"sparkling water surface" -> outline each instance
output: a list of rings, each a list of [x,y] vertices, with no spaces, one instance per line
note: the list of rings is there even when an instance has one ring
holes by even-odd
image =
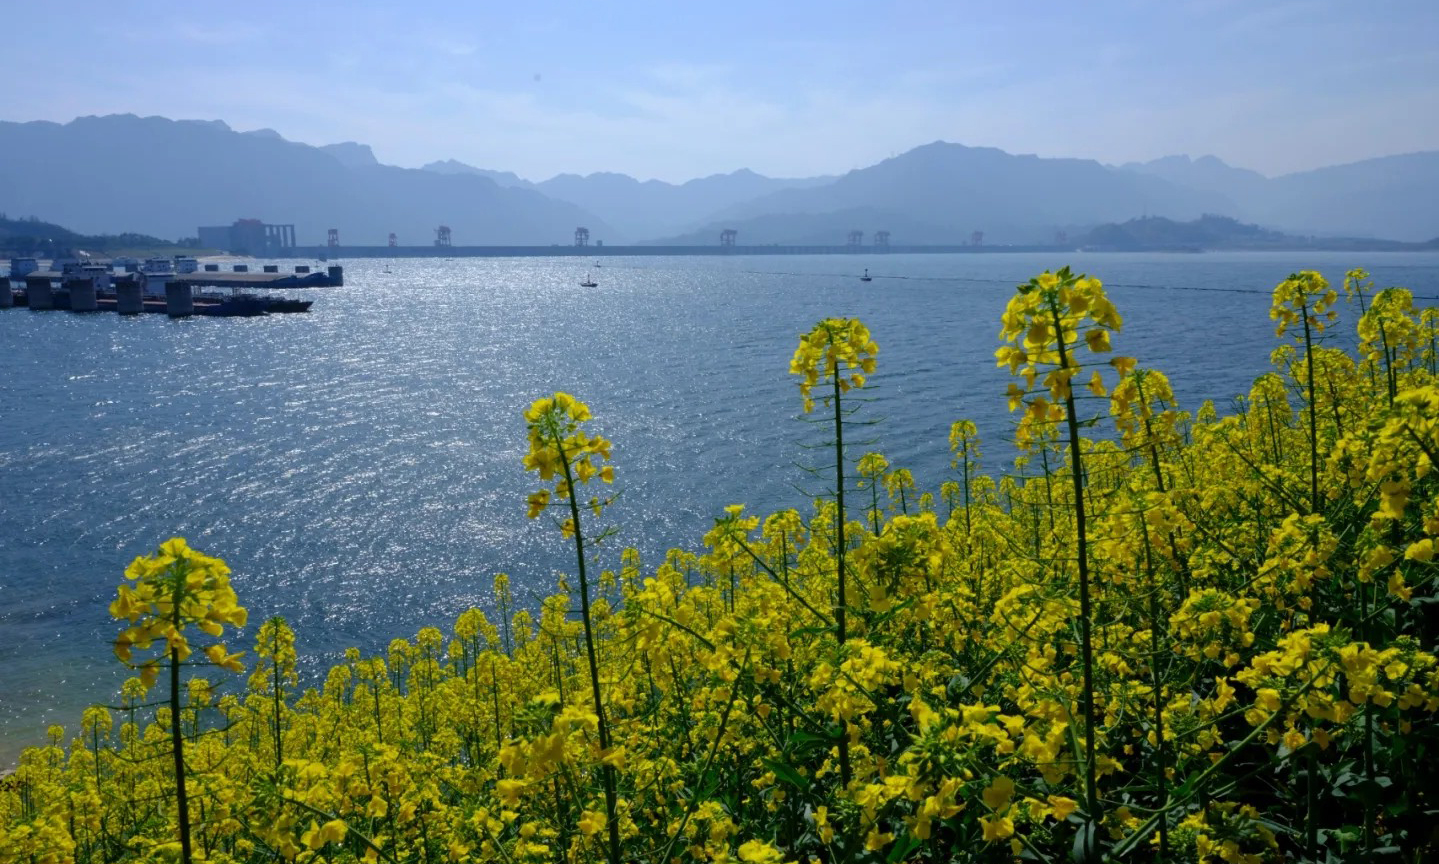
[[[582,259],[346,260],[346,288],[291,292],[317,301],[310,314],[233,319],[0,311],[0,765],[13,763],[20,747],[42,742],[49,722],[75,730],[82,705],[110,701],[124,674],[109,650],[118,626],[105,612],[127,562],[174,535],[227,560],[252,624],[233,646],[249,647],[259,620],[278,613],[290,619],[311,674],[352,644],[370,653],[427,625],[447,626],[472,604],[489,610],[493,574],[507,572],[523,602],[532,606],[572,564],[571,550],[547,521],[526,519],[524,497],[537,486],[519,464],[526,449],[521,411],[537,397],[562,389],[590,403],[595,429],[613,441],[619,500],[605,515],[619,530],[599,566],[617,567],[620,547],[633,544],[651,564],[672,545],[694,548],[725,505],[740,502],[761,513],[806,503],[825,486],[797,467],[821,458],[803,445],[824,440],[824,430],[796,420],[801,402],[787,364],[800,334],[823,316],[856,316],[867,322],[881,350],[859,419],[879,421],[847,436],[913,472],[923,490],[948,477],[947,431],[953,419],[974,419],[984,439],[986,471],[1002,470],[1010,457],[1005,373],[994,366],[999,316],[1017,281],[1066,263],[1102,278],[1126,322],[1114,349],[1168,373],[1184,408],[1213,397],[1222,409],[1262,371],[1276,342],[1267,314],[1270,288],[1295,269],[1320,269],[1337,285],[1351,266],[1370,269],[1377,286],[1402,285],[1430,298],[1439,295],[1439,253],[1076,254],[1067,256],[1009,254],[603,259],[592,290],[577,286],[592,262]],[[1351,327],[1334,337],[1352,345]]]

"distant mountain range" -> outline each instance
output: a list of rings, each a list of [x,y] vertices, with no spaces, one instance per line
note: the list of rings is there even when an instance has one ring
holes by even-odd
[[[450,225],[456,244],[541,244],[570,242],[576,225],[586,225],[600,237],[612,231],[600,216],[525,188],[505,188],[480,176],[444,176],[433,172],[379,165],[362,145],[350,144],[319,148],[287,141],[273,132],[236,133],[223,123],[115,115],[81,118],[64,125],[46,122],[0,123],[0,210],[12,216],[36,215],[89,235],[121,230],[166,237],[193,237],[200,225],[227,225],[241,217],[295,225],[300,244],[323,245],[328,228],[338,228],[342,244],[383,246],[392,231],[407,245],[430,245],[440,224]]]
[[[1270,179],[1252,171],[1232,167],[1212,156],[1194,160],[1181,156],[1114,168],[1091,160],[1042,158],[936,141],[813,188],[784,190],[722,210],[702,229],[661,240],[666,243],[689,244],[717,234],[722,227],[735,228],[746,243],[804,243],[823,235],[838,244],[847,230],[890,230],[898,243],[955,243],[966,242],[973,231],[983,231],[985,243],[1049,243],[1061,232],[1072,238],[1097,225],[1148,215],[1188,221],[1206,214],[1223,215],[1297,234],[1423,241],[1439,236],[1439,152],[1381,158]]]
[[[1190,219],[1206,212],[1223,212],[1229,202],[1221,195],[1184,188],[1154,176],[1110,169],[1095,161],[1017,156],[997,150],[935,141],[869,167],[850,172],[827,185],[803,189],[786,189],[732,207],[722,213],[699,234],[714,233],[722,226],[737,229],[746,243],[795,243],[820,228],[837,243],[847,230],[890,230],[898,243],[951,244],[968,242],[973,231],[982,231],[988,244],[1051,242],[1058,231],[1150,213]],[[667,242],[692,242],[688,236],[670,238]],[[905,225],[891,225],[900,218]]]
[[[1147,163],[1125,165],[1121,170],[1162,178],[1170,183],[1193,190],[1208,189],[1224,194],[1232,204],[1229,209],[1211,211],[1305,235],[1367,237],[1422,242],[1439,236],[1439,151],[1376,158],[1268,179],[1252,171],[1231,167],[1211,155],[1193,160],[1186,156],[1168,157]]]
[[[697,227],[704,219],[733,206],[780,190],[810,188],[833,182],[833,177],[794,179],[767,178],[747,169],[688,181],[678,185],[656,180],[640,181],[621,173],[594,173],[586,176],[563,174],[535,184],[508,172],[483,170],[452,160],[427,164],[423,169],[448,174],[474,174],[486,177],[503,186],[532,189],[558,200],[566,201],[601,215],[627,239],[650,238],[673,232],[678,228]]]
[[[353,141],[316,147],[288,141],[272,130],[237,133],[222,122],[115,116],[81,118],[66,124],[0,122],[0,213],[41,216],[87,234],[127,231],[166,237],[191,237],[199,225],[226,225],[240,217],[295,224],[300,244],[322,244],[327,228],[338,228],[343,245],[383,245],[392,231],[401,245],[430,245],[440,224],[450,226],[455,245],[569,245],[578,225],[606,243],[718,244],[720,230],[736,229],[740,244],[844,244],[847,232],[888,230],[895,245],[965,243],[979,230],[986,245],[1054,242],[1061,233],[1075,239],[1098,227],[1150,216],[1181,223],[1210,213],[1291,235],[1425,241],[1439,236],[1439,151],[1387,157],[1272,178],[1212,158],[1177,156],[1113,167],[1090,160],[1013,155],[996,149],[935,142],[839,177],[769,178],[745,169],[675,184],[611,173],[563,174],[539,182],[446,159],[412,170],[381,164],[367,145]]]

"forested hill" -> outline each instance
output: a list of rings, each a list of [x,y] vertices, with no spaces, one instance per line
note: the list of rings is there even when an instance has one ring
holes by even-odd
[[[116,235],[84,235],[61,226],[31,217],[15,219],[0,213],[0,254],[12,256],[30,256],[47,257],[59,254],[85,252],[106,254],[124,250],[156,249],[188,244],[182,242],[178,243],[138,233],[124,233]]]
[[[1193,221],[1181,222],[1162,217],[1136,218],[1123,223],[1111,223],[1098,226],[1079,238],[1079,245],[1099,250],[1127,251],[1193,249],[1321,249],[1387,251],[1417,250],[1439,248],[1439,238],[1422,243],[1411,243],[1363,238],[1295,236],[1222,216],[1205,215]]]

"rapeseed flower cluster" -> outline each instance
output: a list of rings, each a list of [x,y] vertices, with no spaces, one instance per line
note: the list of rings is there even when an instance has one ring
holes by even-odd
[[[864,324],[856,319],[840,319],[832,318],[823,320],[802,337],[790,364],[790,373],[803,376],[800,388],[805,413],[809,413],[815,405],[810,391],[822,379],[830,381],[839,393],[863,386],[867,375],[875,372],[878,349]]]
[[[848,452],[841,403],[876,372],[874,339],[859,321],[830,318],[802,336],[792,364],[807,411],[819,397],[834,400],[834,487],[808,509],[761,514],[733,504],[694,545],[654,560],[595,544],[606,499],[581,497],[589,481],[612,482],[611,447],[580,400],[559,392],[526,410],[527,467],[544,484],[526,503],[532,518],[560,506],[562,537],[576,546],[575,579],[531,609],[517,607],[506,576],[496,577],[492,602],[370,656],[353,649],[323,674],[302,677],[296,636],[280,618],[257,627],[246,680],[221,676],[243,664],[219,637],[246,622],[223,563],[174,540],[131,565],[112,610],[124,622],[115,652],[138,672],[112,706],[94,706],[0,780],[0,861],[440,862],[717,862],[1158,861],[1171,862],[1370,861],[1397,849],[1406,861],[1433,858],[1431,812],[1439,785],[1426,760],[1439,747],[1435,545],[1439,542],[1439,378],[1434,367],[1434,315],[1352,273],[1344,292],[1359,313],[1357,354],[1305,340],[1282,347],[1232,412],[1179,406],[1165,373],[1105,356],[1122,321],[1098,280],[1062,270],[1022,285],[1003,314],[999,362],[1016,373],[1008,398],[1023,410],[1017,471],[986,475],[976,427],[957,419],[947,440],[954,473],[933,496],[882,452]],[[1275,289],[1280,328],[1317,334],[1341,301],[1316,274],[1303,273]],[[148,701],[164,670],[172,673],[167,701]],[[846,511],[844,492],[861,493],[862,507]]]
[[[537,473],[541,481],[554,481],[553,488],[542,488],[528,496],[529,518],[536,518],[549,505],[552,493],[562,498],[569,496],[574,483],[585,484],[597,477],[605,483],[613,483],[614,469],[609,464],[612,443],[602,437],[589,435],[579,424],[592,419],[588,406],[566,393],[556,392],[553,396],[536,400],[524,413],[528,431],[529,449],[523,460],[524,467]],[[607,501],[595,497],[586,502],[598,517]],[[562,522],[567,537],[574,531],[572,519]]]
[[[114,653],[121,662],[138,670],[146,688],[154,684],[164,655],[171,655],[178,663],[187,660],[193,652],[185,629],[193,626],[212,638],[222,636],[224,626],[244,627],[248,616],[229,583],[229,569],[223,561],[191,549],[183,538],[174,538],[162,544],[155,555],[138,557],[127,568],[124,575],[132,584],[121,584],[109,609],[111,616],[131,623],[114,641]],[[209,661],[230,671],[241,672],[240,654],[230,654],[222,642],[214,642],[203,650]],[[136,663],[133,651],[151,649],[157,640],[164,640],[162,656]]]

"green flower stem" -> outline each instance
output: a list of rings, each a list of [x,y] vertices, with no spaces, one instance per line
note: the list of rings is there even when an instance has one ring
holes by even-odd
[[[191,864],[192,852],[183,747],[183,736],[180,723],[181,717],[180,692],[180,662],[177,648],[171,648],[169,652],[170,666],[170,691],[169,698],[171,713],[170,721],[172,750],[176,787],[177,814],[182,864]],[[176,571],[182,566],[177,562],[171,565],[171,574],[175,581],[172,599],[172,622],[177,631],[181,626],[180,618],[185,581],[185,573]]]
[[[837,509],[836,514],[837,602],[835,609],[837,636],[841,651],[847,641],[846,618],[845,534],[844,461],[843,427],[841,405],[841,388],[837,370],[833,382],[836,470],[836,487]],[[839,743],[840,770],[842,784],[847,786],[851,778],[851,769],[847,728],[842,728]]]
[[[1310,445],[1311,513],[1318,513],[1320,509],[1320,500],[1317,477],[1318,463],[1318,449],[1316,407],[1316,391],[1314,381],[1314,368],[1312,338],[1309,320],[1309,307],[1306,301],[1301,308],[1301,319],[1303,327],[1306,362],[1307,396],[1309,421]]]
[[[584,545],[578,505],[570,463],[558,430],[553,428],[552,436],[564,474],[575,543],[580,591],[581,611],[591,683],[601,749],[607,754],[611,746],[608,724],[602,697],[591,615]],[[610,864],[620,864],[619,833],[615,770],[613,766],[607,763],[602,766],[609,844],[608,853]]]
[[[1152,549],[1144,516],[1140,512],[1138,519],[1144,549],[1146,572],[1149,583],[1150,644],[1151,652],[1150,672],[1153,703],[1156,744],[1155,782],[1159,807],[1159,811],[1163,812],[1168,800],[1167,756],[1165,736],[1163,707],[1163,682],[1159,670],[1161,651],[1159,630],[1162,624],[1159,596],[1160,590],[1153,568]],[[1168,818],[1162,818],[1159,824],[1159,847],[1157,851],[1157,859],[1161,864],[1169,858]]]
[[[1097,788],[1095,741],[1094,691],[1092,631],[1092,613],[1088,564],[1088,551],[1083,472],[1075,402],[1072,390],[1064,397],[1068,430],[1075,511],[1075,520],[1080,598],[1080,625],[1083,686],[1081,706],[1085,730],[1085,787],[1087,816],[1092,822],[1098,823],[1102,818]],[[1056,298],[1050,301],[1050,311],[1053,316],[1061,370],[1068,367],[1063,323]],[[1086,862],[1097,860],[1097,850],[1087,845],[1084,854]]]

